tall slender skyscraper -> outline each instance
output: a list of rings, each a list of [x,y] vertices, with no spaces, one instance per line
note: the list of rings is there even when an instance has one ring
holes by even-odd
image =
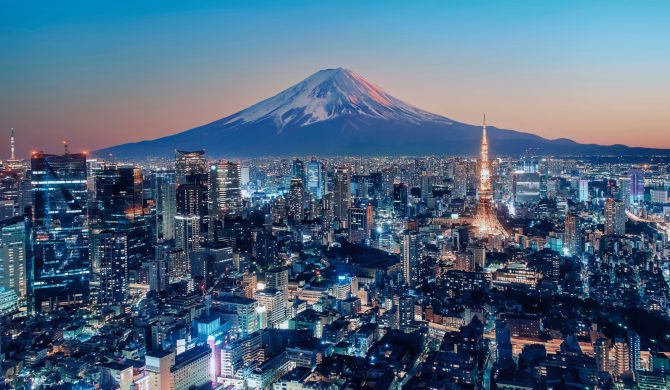
[[[402,233],[402,242],[401,246],[402,254],[403,277],[406,284],[412,287],[416,286],[418,282],[419,265],[420,259],[418,235],[416,231],[407,230]]]
[[[87,182],[86,156],[82,154],[51,155],[40,152],[32,155],[31,164],[34,213],[32,270],[33,276],[30,288],[35,310],[43,310],[43,304],[82,301],[87,300],[89,296],[90,263],[89,256],[87,214],[86,210],[88,193]]]
[[[492,234],[496,235],[500,234],[505,235],[506,233],[498,220],[493,207],[493,195],[491,186],[490,167],[488,152],[488,141],[486,127],[486,117],[484,116],[482,135],[480,161],[480,172],[477,209],[474,221],[474,225],[480,235],[485,235]]]
[[[154,194],[156,205],[156,238],[157,242],[167,241],[174,239],[175,228],[176,204],[177,199],[176,194],[177,185],[175,183],[175,175],[174,171],[158,171],[154,173]]]
[[[325,190],[325,185],[323,164],[315,158],[313,157],[307,165],[306,182],[306,190],[313,195],[316,199],[320,199],[323,197]]]
[[[608,235],[625,235],[625,225],[626,221],[625,206],[621,201],[610,198],[605,203],[604,213],[605,215],[604,234]]]
[[[295,177],[291,179],[287,202],[288,210],[288,218],[291,225],[299,224],[303,219],[304,217],[304,196],[303,183],[302,179]]]
[[[567,249],[567,254],[572,255],[579,256],[581,253],[582,243],[580,226],[579,225],[579,216],[572,213],[568,213],[565,218],[564,229],[564,237],[565,243],[564,248]]]
[[[578,189],[578,198],[579,202],[588,202],[589,200],[589,181],[585,179],[581,179],[579,180]]]
[[[202,239],[201,234],[204,217],[207,211],[206,194],[206,187],[201,184],[181,184],[177,189],[177,204],[175,220],[175,247],[184,251],[188,260],[191,253],[199,248]]]
[[[348,210],[351,205],[351,189],[350,176],[348,170],[341,168],[336,168],[334,172],[333,189],[334,196],[333,205],[334,217],[338,218],[345,229],[347,226],[348,214]]]
[[[631,204],[635,204],[644,201],[644,174],[642,170],[638,169],[632,169],[629,171],[630,181],[630,200]]]

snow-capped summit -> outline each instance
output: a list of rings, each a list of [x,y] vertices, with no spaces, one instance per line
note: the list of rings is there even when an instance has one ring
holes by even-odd
[[[477,155],[481,140],[481,127],[459,122],[421,110],[394,97],[351,70],[337,68],[321,70],[274,96],[229,116],[195,128],[157,139],[115,146],[97,151],[97,155],[135,158],[141,156],[168,156],[173,154],[175,149],[188,150],[205,149],[210,158],[227,157],[318,155],[324,156],[421,155]],[[669,151],[626,147],[622,145],[605,146],[580,144],[564,139],[550,140],[531,134],[488,126],[488,135],[491,154],[520,154],[532,150],[537,153],[556,154],[667,154]]]
[[[277,125],[279,132],[288,125],[306,126],[318,122],[336,118],[347,115],[359,115],[372,118],[391,120],[407,120],[418,124],[425,121],[446,120],[446,118],[424,111],[408,104],[386,93],[382,88],[371,83],[358,73],[342,68],[320,70],[301,82],[226,119],[225,124],[242,124],[270,119]]]

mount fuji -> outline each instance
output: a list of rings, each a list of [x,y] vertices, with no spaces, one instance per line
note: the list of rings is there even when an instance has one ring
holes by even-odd
[[[364,156],[387,155],[475,155],[478,151],[481,135],[481,127],[458,122],[417,108],[390,95],[355,72],[341,68],[318,71],[304,80],[272,97],[229,116],[190,130],[157,139],[119,145],[95,151],[94,155],[127,158],[146,156],[171,156],[175,149],[188,150],[205,149],[210,157],[238,157],[316,155]],[[488,126],[491,154],[496,155],[525,153],[564,155],[595,154],[668,154],[668,150],[627,147],[623,145],[606,146],[591,144],[580,144],[567,139],[550,140],[532,134]]]

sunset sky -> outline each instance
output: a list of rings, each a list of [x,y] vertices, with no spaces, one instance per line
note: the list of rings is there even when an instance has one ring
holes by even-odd
[[[580,142],[670,148],[670,1],[415,1],[259,1],[247,0],[203,1],[0,1],[0,158],[8,157],[10,127],[16,128],[18,152],[24,158],[31,149],[61,152],[61,140],[68,139],[72,150],[87,150],[171,134],[224,117],[272,95],[324,68],[345,67],[356,71],[391,94],[420,108],[463,122],[478,123],[484,110],[493,126],[531,132],[549,138],[570,138]]]

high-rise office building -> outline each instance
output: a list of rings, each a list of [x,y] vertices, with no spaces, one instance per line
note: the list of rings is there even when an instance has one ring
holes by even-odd
[[[618,195],[618,199],[622,201],[627,209],[631,206],[631,181],[630,176],[626,176],[628,177],[623,177],[618,180],[618,188],[619,190]]]
[[[198,249],[203,238],[201,234],[207,209],[206,196],[207,191],[205,186],[201,184],[181,184],[177,189],[176,215],[174,224],[175,228],[175,247],[184,251],[187,260],[189,259],[192,252]]]
[[[344,228],[347,228],[348,210],[351,205],[351,185],[349,171],[343,168],[335,168],[333,176],[333,193],[334,197],[333,202],[333,207],[334,217],[338,219]]]
[[[18,216],[0,221],[0,264],[2,267],[2,271],[0,275],[0,286],[9,291],[13,291],[21,302],[25,301],[27,292],[27,288],[26,284],[27,280],[27,266],[26,262],[27,254],[27,232],[26,223],[23,216]]]
[[[221,160],[210,166],[210,177],[209,181],[210,201],[212,205],[212,211],[222,217],[228,214],[236,214],[240,212],[242,207],[241,182],[241,171],[239,163],[225,160]]]
[[[405,283],[409,286],[413,287],[417,285],[420,262],[419,243],[419,238],[416,231],[409,230],[405,230],[402,235],[402,241],[401,246],[403,275]]]
[[[139,167],[110,164],[103,164],[91,170],[93,175],[94,195],[92,203],[92,208],[89,212],[90,222],[97,225],[111,226],[133,222],[143,214],[143,200],[142,173]]]
[[[207,188],[201,184],[182,184],[177,187],[176,192],[176,213],[179,215],[196,215],[203,218],[207,212]]]
[[[160,249],[158,247],[156,250],[157,253],[156,258],[149,263],[149,286],[151,291],[155,291],[159,292],[167,290],[169,286],[169,259],[159,256]]]
[[[580,179],[578,183],[578,198],[579,202],[588,202],[589,200],[589,181],[585,179]]]
[[[299,159],[295,159],[292,161],[291,172],[291,178],[294,179],[296,178],[302,180],[303,184],[306,180],[306,172],[305,165],[304,161],[303,161]]]
[[[414,311],[415,301],[414,297],[407,295],[401,296],[398,300],[398,313],[399,325],[400,329],[412,326],[414,322]]]
[[[206,180],[207,168],[205,154],[204,150],[194,151],[187,151],[175,150],[175,176],[177,184],[201,183]]]
[[[366,239],[368,234],[367,223],[367,217],[365,209],[356,207],[351,207],[353,208],[349,208],[348,221],[349,221],[348,230],[348,239],[351,243],[360,244]]]
[[[574,255],[579,256],[582,251],[582,240],[581,233],[579,216],[573,213],[566,214],[565,220],[564,239],[565,241],[564,245],[565,251],[568,255]]]
[[[175,233],[175,227],[174,225],[176,213],[177,191],[176,193],[177,186],[175,182],[175,175],[174,171],[158,171],[154,173],[154,197],[156,205],[156,238],[157,242],[173,240]]]
[[[464,161],[458,161],[453,164],[453,184],[452,197],[462,199],[466,197],[467,193],[468,185],[469,168],[468,164]]]
[[[371,238],[372,229],[374,228],[374,208],[371,202],[368,202],[366,206],[366,236],[367,238]]]
[[[306,181],[306,190],[311,194],[317,199],[321,199],[325,192],[325,187],[324,168],[322,163],[315,158],[312,158],[307,166]]]
[[[119,231],[107,230],[93,230],[91,233],[91,251],[93,275],[93,279],[98,286],[97,304],[102,307],[114,305],[121,305],[125,303],[128,297],[128,239],[127,235],[123,230]]]
[[[651,203],[658,204],[664,204],[668,203],[668,189],[665,183],[660,183],[650,190],[650,199]]]
[[[298,224],[304,219],[304,192],[302,179],[298,178],[292,178],[290,182],[290,187],[287,199],[288,216],[289,222],[292,226]]]
[[[632,169],[629,171],[630,185],[630,200],[631,204],[636,204],[644,201],[644,174],[642,170],[638,169]]]
[[[41,152],[32,154],[31,163],[34,215],[33,222],[32,279],[29,289],[35,310],[40,310],[48,304],[88,300],[89,295],[90,262],[89,257],[89,240],[86,209],[88,200],[86,158],[85,154],[50,155]]]
[[[626,221],[625,206],[621,201],[610,198],[606,200],[604,210],[605,217],[604,232],[607,235],[619,235],[617,236],[625,235],[625,225]]]
[[[408,187],[403,183],[395,183],[393,186],[393,207],[395,215],[399,218],[403,218],[408,216]]]

